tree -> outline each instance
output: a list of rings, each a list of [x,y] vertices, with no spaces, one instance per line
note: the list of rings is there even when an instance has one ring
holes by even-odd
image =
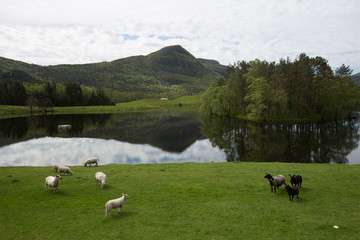
[[[335,70],[335,75],[338,77],[343,77],[350,76],[352,74],[353,70],[349,68],[351,67],[349,66],[345,66],[343,63],[340,67]]]
[[[26,101],[26,105],[29,106],[30,110],[31,117],[33,114],[33,107],[37,106],[37,99],[32,96],[30,96]]]
[[[42,98],[44,99],[41,99],[37,101],[37,105],[41,112],[46,114],[48,112],[53,112],[54,105],[51,100],[52,99],[46,98]]]
[[[77,106],[83,105],[83,101],[82,90],[80,86],[80,84],[72,82],[66,82],[65,85],[66,89],[67,101],[67,105],[70,106],[74,106],[79,105]]]
[[[228,116],[232,116],[244,113],[264,120],[276,118],[281,119],[292,118],[296,115],[298,119],[311,118],[319,118],[323,120],[341,119],[349,115],[360,107],[360,89],[351,79],[350,75],[352,72],[348,66],[343,65],[337,69],[335,75],[328,64],[327,60],[319,56],[311,58],[302,52],[292,63],[289,58],[280,60],[277,65],[273,62],[261,61],[257,59],[248,63],[243,61],[227,67],[227,74],[224,79],[220,79],[209,88],[203,95],[201,110],[211,115]]]
[[[297,118],[304,118],[304,112],[309,112],[309,106],[312,101],[312,97],[311,93],[313,76],[313,71],[310,58],[304,53],[301,53],[294,63],[294,73],[296,90],[295,91],[296,106]]]

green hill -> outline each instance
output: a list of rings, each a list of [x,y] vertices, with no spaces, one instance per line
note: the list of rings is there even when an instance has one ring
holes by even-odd
[[[356,85],[360,86],[360,72],[351,76],[352,80],[356,83]]]
[[[182,47],[178,45],[163,48],[146,56],[134,56],[107,62],[83,64],[74,64],[46,66],[35,65],[0,57],[0,81],[11,79],[22,81],[51,81],[64,82],[68,81],[75,82],[88,86],[92,86],[98,88],[108,88],[125,92],[132,92],[137,91],[151,93],[174,92],[186,95],[204,91],[214,81],[223,75],[219,69],[225,71],[226,67],[219,64],[204,64],[204,61],[197,59]]]

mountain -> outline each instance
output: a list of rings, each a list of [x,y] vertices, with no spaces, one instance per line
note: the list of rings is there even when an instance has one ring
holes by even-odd
[[[360,72],[351,76],[352,80],[356,83],[357,86],[360,86]]]
[[[202,64],[209,69],[210,69],[224,77],[225,77],[226,73],[226,66],[222,65],[217,61],[215,60],[211,60],[207,59],[197,58],[198,61]]]
[[[98,88],[108,88],[125,92],[129,92],[138,91],[151,93],[174,92],[185,94],[199,93],[207,89],[211,83],[224,75],[226,67],[213,60],[197,59],[181,46],[177,45],[163,48],[146,56],[134,56],[107,62],[83,64],[67,64],[48,66],[43,66],[16,61],[0,57],[0,80],[13,79],[23,81],[52,81],[63,82],[70,81]]]

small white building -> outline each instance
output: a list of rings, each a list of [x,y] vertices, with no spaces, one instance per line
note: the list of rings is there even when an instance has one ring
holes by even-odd
[[[61,130],[66,130],[71,129],[71,125],[66,124],[64,125],[58,125],[58,129]]]
[[[167,101],[169,99],[167,98],[160,98],[161,101]]]

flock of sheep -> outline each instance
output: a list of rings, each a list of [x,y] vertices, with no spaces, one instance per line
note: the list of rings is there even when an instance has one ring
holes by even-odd
[[[48,187],[48,186],[54,191],[52,192],[57,192],[60,184],[60,179],[62,179],[62,175],[61,175],[63,172],[63,175],[68,174],[72,176],[73,174],[70,168],[66,166],[61,166],[57,164],[56,163],[53,167],[54,171],[59,173],[59,175],[55,176],[49,176],[45,178],[45,186],[47,191]],[[130,197],[126,194],[122,194],[122,197],[121,197],[117,199],[113,199],[106,202],[105,207],[105,219],[106,219],[109,212],[112,216],[111,210],[114,208],[119,208],[118,214],[122,211],[122,207],[124,206],[125,200],[129,198]],[[102,189],[105,185],[106,179],[106,175],[102,172],[96,172],[95,175],[95,183],[96,185],[98,181],[101,185]],[[95,157],[94,157],[87,159],[84,163],[84,168],[88,165],[95,164],[95,166],[98,166],[99,159]]]
[[[267,173],[267,174],[263,177],[268,179],[268,182],[271,187],[271,192],[273,192],[273,188],[275,193],[276,193],[276,189],[280,187],[283,183],[285,186],[285,188],[289,196],[289,200],[292,201],[293,201],[294,196],[296,195],[298,199],[299,190],[298,185],[301,189],[302,180],[302,176],[298,175],[290,175],[289,173],[291,186],[289,185],[287,185],[285,178],[283,175],[278,175],[273,177],[272,175]]]
[[[268,179],[268,182],[271,188],[271,192],[275,192],[283,183],[285,186],[285,188],[289,196],[289,200],[292,201],[295,195],[298,197],[299,191],[298,185],[301,189],[302,177],[299,175],[290,175],[289,173],[291,185],[287,185],[284,175],[273,176],[267,173],[264,177]],[[62,179],[62,175],[68,174],[72,176],[73,174],[70,168],[66,166],[61,166],[56,163],[53,167],[54,171],[58,172],[60,174],[56,176],[48,176],[45,180],[45,186],[47,191],[49,185],[53,192],[57,192],[60,184],[60,179]],[[130,197],[126,194],[122,194],[122,197],[115,199],[110,200],[106,202],[105,207],[105,220],[109,212],[112,216],[111,210],[114,208],[119,208],[118,214],[122,211],[122,207],[124,206],[125,200]],[[106,179],[106,175],[102,172],[95,172],[95,184],[100,183],[102,189],[105,185]],[[98,166],[99,158],[94,157],[87,159],[84,163],[84,168],[88,165],[95,164],[95,166]]]

